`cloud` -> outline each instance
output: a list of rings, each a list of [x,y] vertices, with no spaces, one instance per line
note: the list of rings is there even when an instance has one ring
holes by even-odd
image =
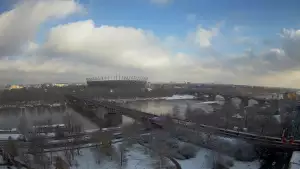
[[[258,43],[255,38],[247,36],[239,36],[235,38],[234,39],[234,43],[239,44],[241,44],[249,46],[253,46]]]
[[[159,40],[150,32],[130,27],[114,27],[106,25],[95,27],[93,20],[87,20],[58,26],[51,29],[45,44],[41,47],[42,49],[41,55],[56,57],[64,56],[64,59],[83,59],[82,61],[87,63],[94,64],[98,66],[109,66],[114,65],[124,67],[145,68],[170,66],[170,58],[168,58],[168,52],[159,46]]]
[[[280,36],[282,39],[282,47],[288,57],[293,60],[297,62],[300,62],[300,30],[290,29],[283,29],[281,33],[280,32]]]
[[[205,28],[200,25],[198,25],[196,31],[190,34],[188,38],[191,41],[195,44],[198,45],[199,48],[207,48],[211,46],[212,44],[211,42],[213,38],[217,36],[219,33],[220,28],[218,24],[216,27],[215,27],[208,29]]]
[[[157,37],[152,31],[132,27],[104,25],[96,25],[92,19],[56,25],[47,32],[45,41],[41,44],[34,41],[39,25],[53,18],[62,18],[82,10],[81,6],[72,1],[27,1],[19,4],[13,9],[0,15],[0,35],[4,37],[0,42],[0,55],[2,59],[0,63],[0,83],[38,83],[54,81],[59,82],[82,82],[87,77],[120,74],[125,75],[148,76],[151,81],[171,81],[214,82],[261,85],[282,86],[296,86],[300,85],[299,57],[300,31],[292,29],[283,29],[278,39],[282,45],[259,51],[250,50],[234,55],[216,50],[215,43],[222,34],[222,23],[212,27],[198,26],[193,33],[189,34],[187,40],[171,35],[166,38]],[[196,53],[177,50],[182,46],[192,43],[197,50]],[[40,15],[30,14],[34,11]],[[11,20],[17,21],[11,24]],[[211,57],[217,55],[221,57]]]
[[[184,81],[191,80],[199,80],[206,76],[199,77],[196,73],[203,73],[208,70],[211,73],[206,77],[216,74],[217,71],[210,68],[201,68],[201,62],[193,59],[187,54],[178,52],[174,54],[164,47],[163,41],[150,32],[144,30],[131,27],[116,27],[105,25],[97,27],[92,20],[87,20],[58,26],[51,29],[45,43],[39,49],[38,54],[42,56],[46,56],[46,60],[54,58],[61,59],[67,64],[69,63],[82,65],[82,72],[87,72],[91,76],[98,76],[100,72],[106,74],[113,74],[121,72],[125,74],[136,74],[147,75],[153,80],[157,81],[176,80]],[[173,41],[171,37],[167,41]],[[53,71],[58,70],[54,66]],[[79,70],[78,66],[73,68]],[[85,67],[89,67],[89,70],[85,69]],[[185,77],[188,73],[190,77]]]
[[[233,28],[234,33],[235,32],[240,33],[246,30],[248,27],[239,25],[235,25]]]
[[[32,0],[22,1],[15,5],[15,8],[0,15],[0,36],[1,34],[0,43],[0,58],[10,56],[17,55],[21,52],[22,48],[28,41],[32,41],[34,39],[40,25],[49,19],[54,18],[62,18],[78,11],[81,9],[80,6],[73,1],[59,1],[61,0],[44,1],[40,0],[36,1]]]

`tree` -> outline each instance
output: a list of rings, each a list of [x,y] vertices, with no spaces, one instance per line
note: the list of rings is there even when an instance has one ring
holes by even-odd
[[[98,134],[93,137],[94,140],[99,142],[100,143],[99,147],[98,147],[101,152],[107,156],[112,156],[113,149],[112,144],[113,135],[112,135],[111,131],[104,131],[106,132],[102,132]]]
[[[213,169],[228,169],[232,167],[234,165],[232,160],[225,157],[218,153],[215,153],[213,159],[214,157],[213,165]]]
[[[187,116],[193,113],[193,111],[190,103],[187,103],[186,112],[185,113],[187,119]]]
[[[58,126],[56,126],[55,129],[55,136],[56,138],[60,138],[64,137],[64,133],[63,129]]]
[[[8,152],[13,158],[17,156],[18,156],[19,152],[18,154],[18,149],[15,141],[11,139],[13,138],[9,137],[8,140],[8,144],[7,144],[5,149],[7,153]]]
[[[121,143],[119,146],[119,150],[120,164],[121,169],[123,166],[126,166],[128,160],[126,156],[127,151],[126,146],[125,144]]]
[[[178,105],[175,105],[173,108],[173,116],[177,118],[180,118],[180,109]]]
[[[123,143],[126,144],[126,147],[130,147],[135,143],[136,143],[135,139],[134,138],[138,137],[140,133],[140,129],[144,128],[144,126],[136,122],[134,122],[134,123],[126,125],[121,128],[121,132],[124,140]]]
[[[22,134],[27,137],[28,137],[29,129],[28,121],[25,115],[26,114],[22,114],[21,119],[20,117],[20,122],[18,126],[18,128],[21,133]]]
[[[57,156],[55,162],[56,160],[55,165],[55,169],[69,169],[70,167],[69,166],[61,157]]]
[[[184,145],[180,146],[178,152],[182,155],[187,159],[188,159],[192,158],[196,156],[197,148],[194,146],[187,144],[182,144]]]

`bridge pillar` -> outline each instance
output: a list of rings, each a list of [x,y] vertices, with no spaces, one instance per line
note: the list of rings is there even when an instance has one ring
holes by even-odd
[[[104,120],[106,115],[107,113],[108,115],[108,110],[104,108],[100,107],[97,108],[95,113],[97,117]]]
[[[250,99],[247,97],[243,97],[239,99],[241,100],[240,104],[240,109],[242,109],[247,106],[248,106],[249,102]]]
[[[232,97],[227,95],[225,96],[219,95],[222,96],[224,99],[224,101],[229,103],[230,102],[231,104],[232,100]]]
[[[120,125],[122,122],[122,114],[121,112],[117,112],[115,109],[111,108],[109,108],[108,112],[105,117],[106,123],[107,126],[110,127]]]
[[[209,94],[207,99],[209,100],[207,101],[215,101],[216,95],[214,94]]]
[[[256,100],[258,103],[259,107],[261,107],[265,105],[266,101],[262,99],[263,100]]]
[[[279,100],[273,100],[269,102],[271,108],[275,110],[273,111],[278,111],[279,109]]]

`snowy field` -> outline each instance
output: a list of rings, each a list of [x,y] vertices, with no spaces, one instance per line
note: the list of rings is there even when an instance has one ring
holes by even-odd
[[[96,147],[90,148],[85,148],[80,150],[80,155],[75,156],[74,160],[70,160],[73,165],[69,169],[100,169],[98,168],[105,169],[116,169],[121,168],[121,158],[120,147],[121,143],[117,143],[113,145],[116,154],[112,157],[108,157],[99,151]],[[140,145],[134,145],[123,152],[123,169],[154,169],[159,163],[158,156],[153,156],[148,149]],[[53,160],[55,156],[59,156],[67,162],[65,154],[63,151],[59,152],[52,153]],[[166,159],[171,166],[174,165],[167,159]],[[51,154],[46,154],[50,158]],[[52,167],[55,168],[54,164]],[[55,160],[52,162],[55,163]]]
[[[260,165],[261,164],[257,161],[249,162],[243,162],[237,161],[229,157],[225,156],[220,156],[218,157],[217,153],[211,150],[204,148],[199,148],[201,149],[197,152],[196,157],[188,160],[178,160],[179,164],[181,165],[182,169],[200,169],[198,168],[205,169],[213,169],[214,164],[214,160],[217,158],[221,158],[225,161],[223,162],[228,162],[232,163],[232,164],[231,168],[229,165],[229,169],[259,169]]]

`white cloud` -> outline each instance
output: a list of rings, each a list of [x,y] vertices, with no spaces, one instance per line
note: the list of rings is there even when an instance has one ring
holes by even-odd
[[[248,28],[245,26],[237,25],[233,27],[233,31],[237,32],[238,33],[239,33],[245,30],[246,29]]]
[[[116,27],[104,25],[98,27],[90,20],[56,26],[49,33],[48,39],[46,41],[41,47],[38,53],[43,56],[47,56],[51,58],[61,58],[67,63],[75,63],[92,68],[88,70],[88,74],[98,76],[99,68],[108,70],[110,71],[104,71],[113,74],[120,72],[130,74],[140,74],[150,76],[152,80],[158,81],[179,80],[183,81],[190,80],[200,80],[204,77],[215,77],[217,71],[210,68],[201,68],[201,62],[191,58],[189,55],[182,53],[176,53],[174,54],[165,48],[162,41],[150,32],[143,30],[130,27]],[[205,76],[198,76],[197,73],[203,73],[206,71],[211,72]]]
[[[200,25],[198,25],[198,27],[195,33],[192,35],[195,43],[201,48],[206,48],[211,46],[212,45],[211,42],[213,38],[217,36],[219,32],[219,28],[217,27],[212,28],[210,29],[206,29],[204,28]]]
[[[300,62],[300,30],[290,29],[283,29],[282,33],[280,35],[282,39],[282,47],[288,57],[296,61],[296,62]]]
[[[38,44],[33,41],[39,25],[53,17],[60,18],[80,10],[80,6],[72,1],[27,1],[22,4],[17,5],[15,9],[0,15],[0,35],[4,38],[0,39],[0,55],[2,59],[0,63],[0,83],[31,83],[55,81],[63,82],[74,81],[79,82],[90,76],[112,75],[118,73],[125,75],[140,75],[147,76],[153,81],[181,81],[204,82],[215,82],[279,86],[296,86],[300,85],[299,72],[299,47],[300,39],[298,30],[286,29],[280,34],[282,46],[277,48],[256,52],[252,50],[230,57],[225,53],[221,53],[223,57],[216,58],[182,52],[176,52],[178,47],[187,43],[177,37],[170,36],[162,40],[150,31],[129,27],[104,25],[96,26],[92,20],[81,21],[58,25],[50,29],[43,44]],[[196,31],[189,37],[192,42],[197,44],[198,50],[214,48],[213,38],[218,38],[222,31],[219,24],[212,28],[197,27]],[[40,15],[34,15],[30,12],[34,11]],[[18,21],[10,23],[11,20]]]
[[[74,58],[65,58],[68,59],[73,59],[76,57],[84,62],[86,62],[101,66],[106,65],[114,65],[118,66],[140,68],[163,67],[170,65],[170,60],[168,52],[161,47],[159,47],[159,40],[149,32],[139,29],[128,27],[114,27],[105,25],[98,27],[95,26],[92,20],[88,20],[64,25],[61,25],[51,29],[47,40],[43,47],[43,55],[48,55],[54,54],[53,57],[65,54]]]
[[[5,56],[16,55],[22,50],[22,46],[28,42],[33,40],[38,30],[39,25],[51,18],[61,18],[80,10],[80,6],[73,1],[68,1],[54,0],[48,1],[36,0],[38,1],[31,0],[27,0],[29,1],[24,1],[17,4],[14,9],[1,14],[0,17],[0,58]]]

